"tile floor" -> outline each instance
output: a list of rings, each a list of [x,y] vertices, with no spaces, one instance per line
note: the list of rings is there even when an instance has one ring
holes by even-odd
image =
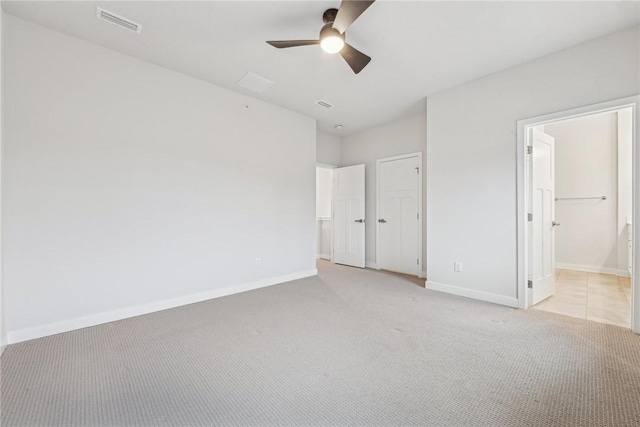
[[[625,327],[630,328],[631,292],[630,278],[620,277],[613,275],[570,270],[556,269],[556,294],[532,307],[536,309]]]

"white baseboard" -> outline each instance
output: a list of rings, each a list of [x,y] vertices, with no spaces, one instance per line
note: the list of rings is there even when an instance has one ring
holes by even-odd
[[[331,255],[329,254],[316,254],[316,259],[322,259],[329,260],[331,259]]]
[[[365,264],[366,268],[375,269],[375,270],[379,270],[377,263],[368,261],[366,261]]]
[[[431,281],[427,281],[424,288],[428,289],[443,292],[456,295],[484,301],[516,308],[518,307],[518,302],[517,298],[470,289]]]
[[[623,269],[619,269],[611,268],[596,266],[582,265],[563,263],[555,263],[555,268],[588,272],[597,273],[610,274],[622,277],[631,277],[628,271]]]
[[[168,309],[243,292],[317,275],[317,269],[313,269],[270,278],[262,279],[252,282],[245,283],[195,294],[150,303],[87,316],[15,331],[7,331],[7,344],[12,344],[33,339],[102,324]]]

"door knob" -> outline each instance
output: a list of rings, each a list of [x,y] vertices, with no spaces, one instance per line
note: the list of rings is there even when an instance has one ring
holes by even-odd
[[[553,221],[552,224],[553,227],[556,227],[561,225],[561,223],[559,222]]]
[[[381,223],[385,223],[388,222],[384,219],[379,219],[378,222]]]
[[[364,219],[358,219],[353,222],[360,223],[364,223]]]

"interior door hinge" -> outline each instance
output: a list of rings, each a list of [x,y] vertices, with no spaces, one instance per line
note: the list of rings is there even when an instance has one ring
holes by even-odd
[[[417,265],[419,265],[419,259],[417,259]]]
[[[533,287],[533,281],[531,280],[527,280],[527,288],[532,289]]]
[[[527,148],[527,154],[532,154],[533,147],[532,145],[528,145]]]
[[[417,218],[419,221],[419,213],[417,213]]]
[[[533,214],[531,213],[527,213],[527,221],[532,221],[533,219]]]
[[[417,174],[419,174],[419,167],[414,168],[416,169]]]

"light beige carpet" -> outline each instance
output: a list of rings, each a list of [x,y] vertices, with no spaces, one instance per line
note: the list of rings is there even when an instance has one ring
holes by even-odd
[[[9,346],[2,357],[1,405],[3,426],[26,425],[124,426],[129,425],[348,425],[555,426],[640,426],[640,338],[624,328],[532,310],[526,312],[425,290],[402,277],[321,263],[319,276],[117,322]]]

